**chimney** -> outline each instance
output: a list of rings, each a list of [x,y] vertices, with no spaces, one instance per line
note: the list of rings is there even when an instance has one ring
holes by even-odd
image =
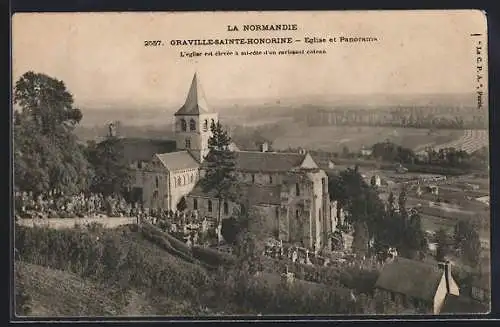
[[[116,124],[113,122],[112,122],[108,124],[108,137],[116,137]]]
[[[450,293],[450,282],[452,278],[451,271],[451,264],[449,260],[444,261],[446,262],[442,262],[438,264],[439,266],[443,271],[445,275],[446,289],[447,294]]]

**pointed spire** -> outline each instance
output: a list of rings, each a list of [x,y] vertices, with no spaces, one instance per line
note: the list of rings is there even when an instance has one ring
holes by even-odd
[[[210,111],[204,96],[203,90],[200,83],[196,72],[193,77],[191,85],[187,95],[186,100],[184,104],[174,115],[196,115],[204,113],[209,113]]]

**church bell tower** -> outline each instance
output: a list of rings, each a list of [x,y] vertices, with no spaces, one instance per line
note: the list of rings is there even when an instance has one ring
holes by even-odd
[[[210,128],[211,124],[218,122],[218,114],[210,109],[205,98],[199,79],[195,73],[192,80],[184,105],[174,114],[175,118],[175,124],[176,146],[178,150],[187,150],[201,163],[208,152],[208,140],[212,134]]]

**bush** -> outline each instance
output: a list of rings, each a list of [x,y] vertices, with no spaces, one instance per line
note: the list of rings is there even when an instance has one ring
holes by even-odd
[[[164,233],[164,235],[165,239],[169,241],[173,248],[174,248],[178,251],[185,253],[183,254],[191,255],[191,250],[189,246],[185,243],[168,234],[169,233]]]
[[[193,262],[194,260],[189,247],[182,248],[182,251],[178,250],[180,247],[177,243],[177,248],[172,246],[171,240],[178,241],[172,237],[168,238],[168,234],[164,233],[165,234],[160,234],[160,232],[152,227],[146,228],[141,228],[141,232],[144,237],[158,246],[172,254],[177,256],[189,262]]]
[[[148,289],[153,288],[174,298],[185,299],[196,301],[199,295],[199,289],[205,287],[210,284],[210,278],[204,269],[199,266],[189,263],[175,256],[171,256],[166,252],[158,252],[158,248],[148,248],[134,239],[134,234],[123,235],[122,230],[110,230],[97,234],[93,234],[86,229],[74,230],[56,230],[45,228],[31,228],[17,227],[15,234],[15,245],[18,250],[20,258],[26,262],[72,272],[84,277],[90,278],[102,284],[117,284],[124,288],[132,287],[142,289]]]
[[[356,303],[350,298],[350,290],[340,287],[334,287],[324,284],[311,284],[302,282],[298,279],[292,284],[287,284],[283,282],[269,281],[266,276],[259,277],[249,276],[244,273],[237,274],[234,270],[232,275],[226,273],[225,279],[219,281],[219,296],[226,301],[236,305],[246,312],[269,314],[338,314],[361,313],[365,312],[363,308],[366,302]]]
[[[232,255],[215,250],[196,246],[192,246],[192,253],[195,258],[201,261],[206,263],[211,266],[229,266],[233,265],[236,261],[236,257]]]

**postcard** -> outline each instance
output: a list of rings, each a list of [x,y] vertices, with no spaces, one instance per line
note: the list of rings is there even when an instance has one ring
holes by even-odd
[[[12,95],[14,175],[13,316],[24,319],[81,317],[174,317],[248,316],[441,315],[489,313],[491,294],[487,23],[485,13],[475,10],[392,11],[16,13],[12,19]]]

